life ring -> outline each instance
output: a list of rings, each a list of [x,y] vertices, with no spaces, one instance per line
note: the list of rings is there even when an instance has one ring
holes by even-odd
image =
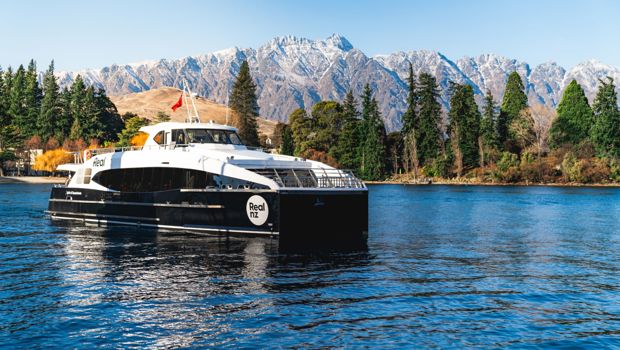
[[[91,157],[92,159],[92,154],[91,150],[86,150],[85,153],[85,159],[86,161],[90,159]]]

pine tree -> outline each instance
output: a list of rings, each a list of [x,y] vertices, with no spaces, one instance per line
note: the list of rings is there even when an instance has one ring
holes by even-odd
[[[384,174],[385,148],[385,143],[386,133],[384,124],[379,111],[377,102],[374,96],[369,84],[366,84],[362,96],[362,136],[363,144],[361,150],[361,167],[360,172],[363,179],[370,180],[378,180],[382,178]]]
[[[42,94],[38,81],[38,74],[35,61],[31,60],[25,73],[24,98],[25,118],[22,119],[20,123],[20,128],[22,135],[28,138],[38,133],[37,127],[37,123],[40,113]]]
[[[12,124],[21,131],[23,127],[28,127],[26,120],[27,118],[27,111],[25,107],[25,69],[21,64],[11,78],[11,84],[9,100],[9,108],[8,113],[10,117]]]
[[[90,86],[87,87],[83,107],[82,105],[83,117],[83,133],[82,137],[86,140],[96,139],[100,140],[103,138],[105,131],[105,127],[102,121],[102,114],[103,110],[100,109],[97,104],[97,99],[94,87]]]
[[[299,156],[306,151],[309,147],[309,137],[312,130],[312,122],[304,109],[300,108],[292,112],[289,118],[289,122],[295,147],[294,151],[294,155]]]
[[[402,117],[403,125],[401,134],[404,145],[403,149],[405,160],[404,162],[407,173],[411,168],[414,173],[414,178],[418,176],[419,161],[418,156],[418,144],[419,132],[418,128],[419,124],[419,118],[416,109],[418,102],[418,98],[416,88],[415,79],[411,62],[409,67],[408,86],[407,109]]]
[[[59,96],[60,115],[56,120],[55,129],[55,133],[54,137],[61,143],[70,136],[72,126],[74,121],[73,117],[71,113],[71,94],[70,90],[66,86],[62,91]]]
[[[586,96],[581,86],[573,79],[565,89],[563,93],[562,98],[557,108],[557,117],[553,123],[550,132],[550,146],[556,148],[564,144],[569,144],[576,145],[589,137],[590,132],[594,119],[593,113]]]
[[[8,98],[7,97],[7,92],[8,90],[5,83],[5,73],[0,66],[0,128],[10,124],[9,119],[7,113],[8,108],[7,107]]]
[[[342,129],[338,138],[337,145],[334,155],[335,158],[342,168],[357,170],[360,166],[360,160],[358,156],[361,153],[357,150],[360,146],[360,126],[359,113],[357,107],[357,103],[353,94],[352,90],[349,90],[346,95],[342,105],[342,110],[343,124]]]
[[[419,109],[418,114],[419,123],[417,144],[418,156],[420,164],[430,164],[433,159],[437,157],[441,149],[442,142],[440,128],[441,106],[438,101],[439,95],[436,79],[431,75],[427,73],[421,73],[419,77],[418,102]]]
[[[235,113],[235,125],[238,129],[239,135],[246,145],[253,146],[260,146],[257,123],[256,119],[259,115],[259,108],[256,95],[256,86],[252,79],[247,61],[242,62],[239,73],[233,85],[232,92],[230,96],[230,107]]]
[[[480,122],[481,116],[474,98],[474,93],[471,85],[456,85],[450,103],[450,110],[449,114],[450,120],[449,131],[452,148],[455,156],[455,166],[458,177],[462,176],[463,170],[477,166],[479,161],[479,138]]]
[[[43,95],[37,126],[38,133],[43,140],[47,140],[54,135],[60,117],[62,113],[59,98],[59,89],[54,72],[54,62],[52,61],[48,69],[45,73],[43,79]]]
[[[103,124],[103,129],[102,140],[109,141],[116,141],[118,133],[122,131],[125,126],[125,124],[113,102],[108,97],[103,89],[97,89],[95,92],[94,97],[96,108],[99,112],[100,124]]]
[[[487,90],[484,101],[483,111],[480,124],[479,153],[480,153],[480,166],[485,166],[485,163],[488,162],[488,153],[492,150],[497,148],[497,140],[498,140],[496,123],[497,125],[497,106],[490,90]]]
[[[285,125],[282,129],[281,133],[281,137],[280,154],[287,155],[293,155],[294,149],[295,148],[291,129],[288,125],[284,124]]]
[[[595,146],[598,153],[602,155],[620,156],[620,114],[617,103],[617,94],[615,90],[615,86],[611,77],[607,77],[607,81],[599,80],[600,84],[598,91],[593,104],[594,122],[591,132],[591,138]]]
[[[520,76],[517,72],[512,72],[508,78],[502,102],[501,109],[497,124],[498,142],[503,145],[507,145],[511,149],[513,141],[509,131],[509,127],[513,120],[517,118],[522,110],[527,107],[527,97],[524,91],[524,86]]]
[[[147,119],[137,116],[133,116],[126,121],[125,128],[119,133],[117,146],[122,147],[126,147],[131,146],[131,139],[139,133],[140,128],[149,124],[149,122]]]
[[[88,125],[85,107],[86,105],[86,87],[81,76],[77,75],[70,89],[70,112],[73,120],[71,126],[70,139],[75,141],[81,138],[83,139],[87,138],[85,127]]]

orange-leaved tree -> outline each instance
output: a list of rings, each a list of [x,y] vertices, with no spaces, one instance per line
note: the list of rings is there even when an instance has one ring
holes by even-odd
[[[136,135],[131,138],[130,142],[132,146],[140,147],[145,145],[143,144],[145,144],[148,137],[148,134],[143,132],[138,132]]]
[[[50,150],[36,157],[33,167],[34,170],[41,171],[55,172],[58,166],[62,164],[67,163],[73,162],[74,159],[72,154],[67,152],[61,148],[57,148],[59,149]]]

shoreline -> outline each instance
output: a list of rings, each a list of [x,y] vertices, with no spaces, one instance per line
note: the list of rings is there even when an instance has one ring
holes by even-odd
[[[534,183],[522,182],[510,183],[492,182],[470,181],[451,181],[439,180],[428,183],[402,180],[386,180],[382,181],[363,181],[368,185],[402,185],[425,186],[439,185],[454,186],[513,186],[526,187],[530,186],[545,187],[601,187],[620,188],[620,183],[595,183],[591,184],[577,183]],[[32,176],[4,176],[0,178],[0,184],[64,184],[67,177]]]
[[[442,185],[449,186],[510,186],[527,187],[531,186],[542,187],[597,187],[620,188],[620,183],[594,183],[590,184],[580,183],[547,183],[531,182],[533,183],[526,182],[504,183],[500,182],[460,181],[433,181],[429,183],[423,183],[414,181],[388,180],[383,181],[364,181],[365,184],[370,185],[401,185],[424,186]]]
[[[0,179],[0,184],[64,184],[66,180],[66,177],[60,177],[38,176],[2,176]]]

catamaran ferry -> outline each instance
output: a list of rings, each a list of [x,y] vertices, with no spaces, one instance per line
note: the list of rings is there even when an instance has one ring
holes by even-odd
[[[243,145],[234,127],[209,122],[201,123],[194,104],[194,115],[185,122],[166,122],[143,127],[139,130],[149,136],[142,147],[96,149],[84,151],[80,156],[82,161],[61,165],[58,169],[72,174],[67,183],[52,189],[47,213],[54,219],[69,219],[97,225],[110,225],[114,224],[230,235],[266,235],[293,242],[299,239],[344,240],[365,237],[368,227],[368,199],[366,185],[350,172],[337,169],[316,161],[290,156],[269,153]],[[191,92],[185,90],[181,98],[193,99]]]

